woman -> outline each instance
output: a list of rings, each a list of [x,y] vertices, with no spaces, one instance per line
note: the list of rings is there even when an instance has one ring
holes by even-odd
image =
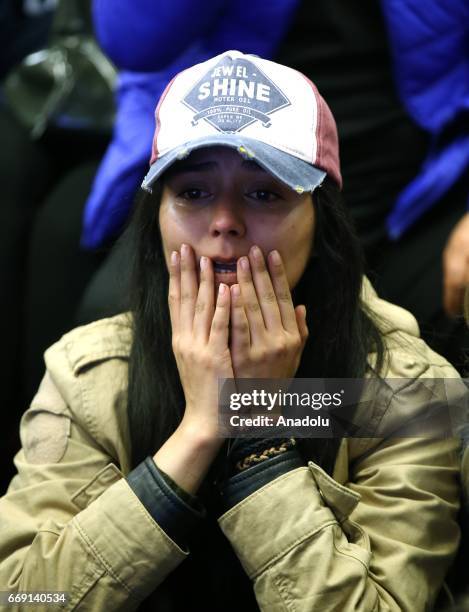
[[[341,182],[336,128],[330,111],[312,83],[295,70],[232,50],[177,75],[158,104],[152,160],[132,225],[136,243],[132,318],[125,314],[74,330],[46,352],[47,373],[22,423],[23,448],[16,458],[18,473],[0,507],[1,590],[67,591],[67,609],[130,610],[145,602],[159,610],[376,610],[423,610],[432,607],[457,547],[458,471],[457,443],[451,438],[364,438],[293,440],[286,438],[236,440],[227,446],[217,432],[219,378],[361,377],[376,376],[411,378],[407,402],[392,397],[385,408],[365,408],[369,433],[378,418],[398,427],[399,415],[418,416],[423,408],[411,400],[414,381],[457,376],[453,368],[421,341],[412,315],[380,300],[363,278],[360,251],[339,199]]]

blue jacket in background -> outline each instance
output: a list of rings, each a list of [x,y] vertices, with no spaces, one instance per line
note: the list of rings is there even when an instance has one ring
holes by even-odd
[[[465,0],[454,0],[444,3],[438,0],[380,0],[387,24],[394,67],[396,84],[402,101],[413,120],[431,135],[430,149],[419,173],[400,195],[388,219],[388,231],[391,238],[398,238],[427,210],[440,200],[463,175],[467,176],[469,169],[469,2]]]
[[[155,125],[154,114],[156,104],[166,85],[181,70],[232,48],[266,57],[271,57],[289,26],[299,0],[250,0],[246,3],[239,0],[173,0],[169,2],[153,0],[95,0],[93,7],[95,30],[103,49],[122,71],[118,80],[117,97],[117,115],[113,139],[98,170],[85,210],[82,245],[87,248],[96,248],[118,235],[126,222],[137,189],[147,171]]]
[[[174,0],[167,2],[152,0],[94,0],[93,12],[96,32],[103,49],[121,70],[117,92],[117,116],[113,140],[98,171],[85,210],[82,244],[88,248],[98,247],[118,235],[126,222],[136,191],[147,169],[154,129],[154,108],[167,83],[177,72],[231,48],[269,58],[273,56],[289,26],[300,0],[252,0],[248,2],[221,0]],[[410,116],[431,135],[431,147],[421,171],[399,196],[388,220],[388,233],[392,239],[399,238],[422,214],[439,200],[469,168],[468,108],[469,104],[469,12],[467,0],[455,0],[442,6],[439,0],[381,0],[389,35],[398,92]]]

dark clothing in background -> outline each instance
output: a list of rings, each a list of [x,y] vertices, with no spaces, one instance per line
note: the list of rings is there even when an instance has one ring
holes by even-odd
[[[369,253],[386,237],[384,221],[394,202],[397,195],[416,173],[426,153],[428,137],[408,116],[398,98],[392,75],[390,53],[383,18],[378,0],[337,0],[332,3],[324,0],[302,2],[293,26],[276,55],[276,60],[296,68],[311,78],[329,104],[337,123],[339,135],[341,167],[344,184],[343,194],[347,205],[353,215],[362,243]]]
[[[417,173],[428,151],[428,137],[409,117],[398,98],[393,77],[388,41],[380,6],[378,0],[317,0],[313,2],[302,2],[294,23],[275,59],[299,69],[312,79],[332,109],[338,127],[345,202],[353,217],[366,254],[369,276],[380,296],[411,311],[420,323],[422,336],[430,346],[443,355],[463,373],[469,346],[468,332],[462,320],[450,319],[444,312],[442,302],[442,252],[453,227],[465,213],[469,191],[469,178],[463,179],[431,210],[424,214],[399,241],[393,242],[387,237],[385,221],[399,193]]]
[[[43,3],[43,9],[39,11],[40,3],[36,14],[24,10],[23,3],[18,0],[1,0],[0,5],[0,39],[1,43],[0,64],[0,81],[13,66],[18,63],[28,54],[40,49],[47,39],[53,19],[53,11],[50,7],[53,3]]]

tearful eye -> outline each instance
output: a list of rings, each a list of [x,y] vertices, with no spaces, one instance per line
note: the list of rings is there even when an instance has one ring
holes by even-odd
[[[208,197],[210,194],[206,191],[201,190],[203,189],[191,188],[193,189],[188,189],[180,193],[179,195],[182,199],[189,200],[197,200]]]
[[[273,202],[280,199],[280,196],[276,193],[269,190],[260,189],[249,193],[248,197],[261,202]]]

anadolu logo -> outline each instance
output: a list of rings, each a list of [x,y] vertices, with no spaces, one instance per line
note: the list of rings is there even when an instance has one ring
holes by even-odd
[[[270,114],[291,104],[285,94],[253,63],[245,59],[234,59],[226,55],[208,72],[202,77],[183,99],[183,103],[195,112],[192,122],[194,126],[202,119],[207,121],[220,132],[233,133],[238,132],[254,122],[259,120],[267,129],[271,124]]]

